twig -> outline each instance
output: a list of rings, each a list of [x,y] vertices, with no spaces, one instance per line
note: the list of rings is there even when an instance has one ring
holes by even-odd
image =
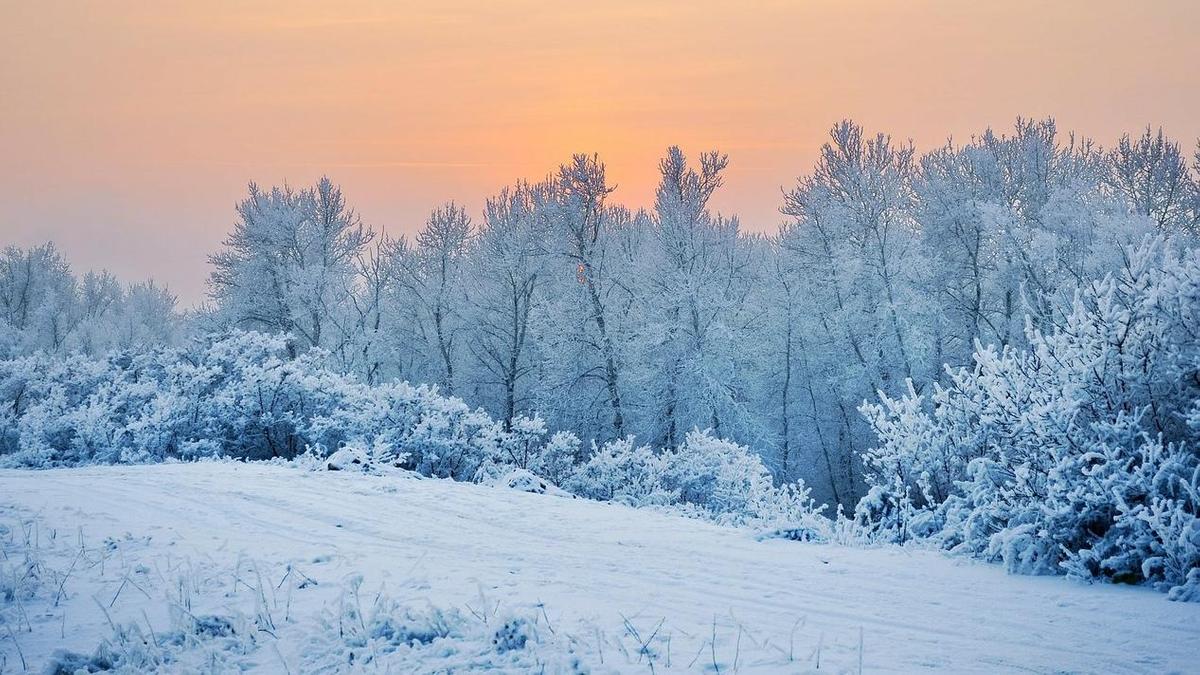
[[[464,603],[464,605],[472,615],[473,615],[482,623],[486,625],[487,621],[485,615],[476,610],[468,603]]]
[[[698,659],[702,652],[706,642],[701,642],[700,646],[697,651],[692,660],[688,663],[688,668],[691,669]]]
[[[65,584],[71,575],[78,561],[84,552],[82,546],[68,569],[59,585],[58,590],[53,605],[57,607],[61,598]]]
[[[820,663],[821,655],[823,644],[824,632],[822,631],[820,632],[816,654],[816,669],[819,670],[820,668]]]
[[[639,657],[638,662],[640,663],[642,656],[646,656],[652,674],[655,670],[654,663],[655,655],[650,647],[650,644],[658,634],[665,622],[665,617],[658,623],[650,636],[644,640],[628,618],[621,614],[627,633],[633,637],[635,641],[639,643]]]
[[[107,607],[112,608],[122,591],[128,581],[128,575],[123,580],[112,600]]]
[[[860,624],[859,633],[858,665],[858,674],[862,675],[863,671],[863,662],[864,640],[864,629]]]
[[[20,644],[11,628],[7,622],[4,623],[5,627],[16,648],[19,657],[24,671],[28,671],[27,663],[26,663]]]
[[[110,614],[105,606],[101,603],[99,599],[93,596],[93,599],[101,610],[105,617],[111,629],[116,633],[118,632],[117,627],[113,621]]]
[[[537,607],[541,609],[544,618],[546,622],[547,627],[550,631],[552,635],[556,633],[555,632],[547,615],[544,603],[539,599]]]
[[[802,617],[797,619],[793,626],[789,636],[789,643],[788,656],[789,662],[794,662],[794,640],[795,634],[798,628],[806,617]]]
[[[142,610],[143,617],[147,625],[151,638],[155,645],[155,647],[161,650],[161,647],[157,639],[156,634],[149,619],[145,609]]]
[[[710,647],[713,666],[716,673],[720,674],[720,669],[716,659],[715,651],[716,629],[716,615],[714,614],[712,626],[712,636],[710,642]]]
[[[281,588],[283,584],[291,575],[293,570],[292,565],[289,564],[287,567],[287,571],[279,583],[274,587],[277,589]]]

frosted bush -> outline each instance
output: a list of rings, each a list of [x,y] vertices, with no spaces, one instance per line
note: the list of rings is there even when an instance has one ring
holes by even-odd
[[[139,462],[222,455],[247,459],[293,458],[311,447],[327,453],[349,446],[364,449],[374,464],[399,464],[428,475],[469,479],[485,460],[535,447],[544,428],[538,419],[509,432],[481,411],[471,409],[462,401],[438,396],[432,388],[397,382],[371,386],[325,368],[323,355],[313,350],[295,358],[289,355],[287,337],[238,332],[205,338],[183,348],[158,348],[135,354],[115,353],[99,360],[76,355],[52,357],[38,355],[0,362],[0,394],[10,423],[0,442],[0,464],[39,467],[97,462]]]
[[[584,459],[582,452],[582,444],[579,438],[573,433],[560,431],[553,434],[532,459],[528,467],[530,471],[537,475],[545,478],[556,485],[561,485],[567,481],[576,468]]]
[[[707,512],[710,519],[729,524],[748,524],[760,527],[797,526],[821,527],[817,517],[821,511],[809,497],[809,489],[801,482],[776,486],[772,477],[759,456],[745,446],[715,437],[708,431],[694,430],[688,433],[683,444],[663,454],[666,485],[678,493],[680,502]]]
[[[1152,584],[1170,591],[1173,598],[1193,597],[1187,587],[1200,563],[1200,428],[1196,416],[1200,400],[1200,258],[1194,250],[1178,256],[1155,241],[1133,254],[1122,271],[1082,288],[1051,332],[1027,329],[1028,349],[977,346],[974,368],[948,371],[949,384],[919,395],[912,386],[900,400],[886,397],[862,407],[880,442],[863,456],[871,491],[856,510],[857,519],[879,538],[900,542],[910,536],[932,537],[946,547],[1004,563],[1009,571]]]
[[[714,437],[709,431],[692,430],[679,447],[658,452],[645,445],[637,446],[631,437],[595,447],[589,459],[577,468],[564,483],[564,487],[575,494],[597,500],[621,502],[636,506],[667,507],[686,514],[725,524],[765,528],[804,529],[812,532],[812,538],[825,538],[829,527],[828,520],[821,515],[823,508],[811,500],[809,488],[800,482],[777,486],[759,457],[744,446]]]
[[[564,486],[569,491],[580,496],[605,501],[617,501],[637,506],[674,504],[679,498],[678,492],[667,488],[665,477],[666,468],[664,458],[645,445],[636,446],[632,437],[622,439],[608,442],[598,447],[593,446],[592,455],[570,477]]]

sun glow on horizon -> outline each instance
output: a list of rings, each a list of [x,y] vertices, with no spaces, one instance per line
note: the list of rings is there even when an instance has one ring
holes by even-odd
[[[153,276],[178,291],[185,306],[202,298],[207,259],[233,222],[233,207],[249,182],[305,184],[326,173],[343,186],[351,202],[371,225],[393,232],[414,232],[434,206],[451,199],[466,204],[476,219],[485,197],[517,179],[540,179],[575,152],[599,153],[618,189],[613,198],[634,207],[651,206],[658,159],[669,144],[693,154],[714,148],[730,154],[729,178],[714,204],[752,230],[767,231],[779,223],[780,190],[808,171],[829,127],[843,116],[927,148],[992,127],[1006,130],[1016,116],[1055,116],[1064,130],[1076,130],[1106,144],[1151,122],[1188,146],[1200,135],[1197,26],[1200,6],[1183,0],[1142,7],[1113,2],[1006,3],[775,1],[730,5],[714,2],[616,3],[555,9],[542,3],[352,1],[334,7],[318,2],[192,2],[151,5],[129,1],[8,3],[0,81],[0,233],[7,245],[55,240],[78,266],[112,268],[125,278]]]

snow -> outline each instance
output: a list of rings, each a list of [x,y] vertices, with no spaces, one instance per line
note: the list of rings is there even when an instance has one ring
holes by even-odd
[[[1195,671],[1200,637],[1200,603],[1169,602],[1149,588],[1090,585],[1059,578],[1006,575],[1000,567],[910,547],[861,548],[757,538],[753,531],[710,524],[652,510],[443,480],[304,470],[288,466],[230,462],[0,471],[0,540],[8,557],[0,563],[15,567],[22,538],[32,542],[42,560],[43,588],[17,610],[0,602],[0,672],[40,671],[57,648],[90,655],[104,640],[114,641],[112,624],[155,629],[159,644],[176,605],[186,603],[195,618],[193,634],[218,634],[196,649],[207,649],[204,667],[249,669],[263,672],[351,669],[348,653],[358,650],[354,669],[495,668],[513,673],[548,665],[547,672],[1080,672],[1104,673]],[[392,635],[398,623],[457,617],[447,623],[454,636],[373,653],[377,662],[365,663],[355,623]],[[233,636],[197,629],[200,617],[216,617],[234,627]],[[200,663],[182,652],[174,664]]]

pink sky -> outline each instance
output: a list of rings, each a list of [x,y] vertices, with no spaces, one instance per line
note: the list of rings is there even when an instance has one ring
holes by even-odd
[[[393,233],[413,232],[435,204],[455,198],[477,214],[483,198],[517,178],[538,178],[576,151],[599,152],[618,188],[616,198],[634,207],[651,204],[657,159],[667,145],[678,144],[691,154],[714,147],[729,153],[732,167],[716,205],[754,230],[776,226],[781,189],[807,171],[830,125],[844,116],[926,148],[994,126],[1007,129],[1016,116],[1056,116],[1062,130],[1075,130],[1104,144],[1153,122],[1192,149],[1200,132],[1200,4],[1191,0],[1148,2],[851,2],[828,0],[645,3],[449,2],[72,2],[7,0],[0,32],[0,243],[25,245],[53,239],[80,270],[107,267],[128,280],[151,276],[175,289],[185,306],[203,298],[206,256],[219,245],[248,182],[306,184],[325,172],[339,183],[367,222]]]

